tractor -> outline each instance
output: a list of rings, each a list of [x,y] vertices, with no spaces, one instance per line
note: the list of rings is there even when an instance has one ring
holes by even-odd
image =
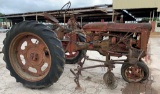
[[[39,23],[35,21],[24,21],[16,24],[6,33],[6,37],[3,42],[4,46],[2,51],[4,55],[4,60],[6,63],[6,67],[10,72],[11,76],[15,77],[16,81],[21,83],[25,86],[29,88],[34,88],[36,89],[48,87],[50,86],[58,80],[63,72],[65,63],[70,64],[78,64],[77,68],[71,71],[75,77],[74,81],[76,82],[78,88],[80,87],[79,76],[84,69],[99,67],[107,67],[108,69],[103,78],[106,85],[112,89],[116,87],[115,83],[116,79],[112,71],[116,64],[122,64],[121,70],[121,74],[123,79],[128,82],[141,82],[145,80],[149,77],[149,69],[145,63],[141,59],[146,56],[147,50],[147,46],[150,34],[151,28],[151,24],[147,23],[116,23],[98,22],[90,23],[86,24],[82,27],[79,25],[74,14],[70,14],[70,18],[68,21],[67,26],[61,26],[58,21],[54,16],[44,12],[44,17],[51,23],[53,24],[58,28],[52,29],[43,24]],[[106,57],[106,61],[91,59],[86,55],[87,50],[98,51],[102,55]],[[83,65],[86,59],[94,61],[102,62],[102,64],[93,66],[83,67]],[[110,56],[119,57],[126,56],[126,59],[122,59],[112,60]],[[70,6],[70,2],[65,5],[62,8],[67,5]]]

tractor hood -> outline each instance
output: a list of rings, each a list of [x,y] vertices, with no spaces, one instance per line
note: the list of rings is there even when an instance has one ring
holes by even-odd
[[[132,32],[141,32],[141,29],[143,29],[143,31],[149,31],[150,33],[151,29],[151,24],[147,23],[114,23],[100,22],[96,22],[94,23],[90,23],[83,26],[84,31],[114,31],[129,32],[127,31]]]

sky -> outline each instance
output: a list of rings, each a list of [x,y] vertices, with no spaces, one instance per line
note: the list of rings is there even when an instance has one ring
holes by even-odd
[[[42,11],[53,10],[61,9],[61,7],[69,1],[72,3],[71,4],[71,8],[84,7],[97,5],[106,4],[112,4],[112,0],[68,0],[68,1],[66,0],[0,0],[0,13],[7,14],[23,13],[30,12]]]

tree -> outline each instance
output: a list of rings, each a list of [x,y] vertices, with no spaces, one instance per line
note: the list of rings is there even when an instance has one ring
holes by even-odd
[[[142,18],[142,21],[140,22],[149,22],[150,20],[150,18]],[[160,20],[159,17],[155,17],[154,19],[153,17],[153,21],[159,21]]]
[[[0,16],[3,16],[5,14],[0,13]]]
[[[0,16],[3,16],[5,14],[0,13]],[[0,22],[2,22],[4,20],[0,18]]]

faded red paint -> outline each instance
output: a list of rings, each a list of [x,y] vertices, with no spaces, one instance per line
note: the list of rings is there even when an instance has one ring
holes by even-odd
[[[152,28],[150,24],[146,23],[130,23],[126,24],[122,23],[114,23],[100,22],[95,22],[97,23],[92,23],[84,25],[83,29],[86,31],[119,31],[128,32],[128,31],[132,32],[130,31],[135,32],[140,32],[139,28],[140,29],[143,29],[141,28],[146,29],[147,29],[148,32],[150,32],[151,28]]]
[[[140,34],[140,38],[137,42],[137,47],[143,50],[144,50],[145,54],[147,50],[147,45],[150,33],[152,27],[151,24],[147,23],[125,23],[127,24],[123,23],[115,23],[99,22],[94,22],[96,23],[92,23],[84,25],[83,30],[84,28],[84,31],[88,32],[92,32],[90,31],[95,32],[93,31],[97,32],[102,33],[100,32],[105,32],[109,31],[110,33],[115,32],[118,34],[119,31],[119,33],[124,32],[135,32]]]
[[[155,30],[156,22],[154,21],[151,22],[152,28],[152,30],[150,31],[155,32]]]

